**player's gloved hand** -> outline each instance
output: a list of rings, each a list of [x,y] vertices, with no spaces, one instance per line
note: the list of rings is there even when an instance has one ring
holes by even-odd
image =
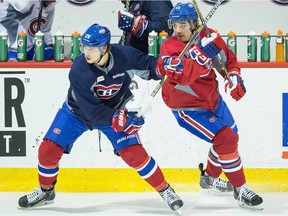
[[[148,21],[146,16],[141,14],[138,16],[134,16],[130,13],[123,10],[119,10],[118,15],[118,27],[122,30],[126,32],[129,32],[136,37],[141,37],[148,25]]]
[[[127,112],[127,109],[119,109],[121,110],[116,110],[112,118],[112,126],[115,132],[119,132],[123,131],[129,134],[136,134],[140,129],[144,123],[145,123],[144,118],[135,116],[138,113],[134,112]]]
[[[191,58],[195,60],[198,64],[203,65],[207,64],[210,60],[213,57],[220,53],[219,44],[221,39],[219,34],[214,32],[211,35],[211,37],[206,37],[202,38],[202,40],[192,48],[189,51]]]
[[[162,77],[166,75],[165,74],[170,78],[175,81],[179,81],[183,76],[183,71],[184,65],[181,59],[177,58],[178,57],[163,56],[159,58],[158,57],[157,66],[158,70],[159,70]]]
[[[224,83],[225,91],[227,93],[229,91],[232,98],[236,100],[237,101],[241,99],[245,94],[246,93],[246,89],[244,85],[244,82],[239,72],[235,71],[231,72],[229,72],[230,77],[232,82],[232,84],[226,79]]]

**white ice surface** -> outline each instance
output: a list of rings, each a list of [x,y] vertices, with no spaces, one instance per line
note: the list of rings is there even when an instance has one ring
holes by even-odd
[[[0,215],[39,215],[43,216],[50,215],[79,215],[84,216],[88,215],[123,216],[151,216],[178,215],[167,207],[161,197],[156,193],[57,193],[54,204],[22,210],[18,208],[18,198],[25,194],[20,192],[18,193],[0,193]],[[263,197],[264,203],[263,202],[264,210],[253,210],[240,208],[232,196],[232,194],[218,196],[218,195],[205,194],[201,192],[199,193],[179,193],[184,202],[182,213],[183,216],[223,216],[227,215],[231,216],[259,215],[269,215],[288,216],[288,193],[267,193],[259,194]]]

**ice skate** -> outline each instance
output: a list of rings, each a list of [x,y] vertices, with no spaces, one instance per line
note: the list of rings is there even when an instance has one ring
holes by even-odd
[[[168,184],[167,185],[163,190],[159,192],[160,196],[165,200],[170,209],[174,210],[172,211],[177,211],[177,213],[181,215],[181,207],[183,206],[183,202],[180,197],[176,194],[172,187]]]
[[[211,189],[215,191],[224,192],[232,192],[233,190],[233,188],[230,182],[223,179],[219,177],[218,178],[214,178],[208,175],[203,168],[203,163],[201,163],[199,164],[200,176],[200,185],[202,189]]]
[[[42,189],[39,185],[39,187],[34,189],[33,192],[24,196],[19,199],[18,203],[21,208],[27,208],[45,205],[48,204],[52,204],[54,201],[55,196],[54,187],[53,187],[49,189]]]
[[[261,197],[256,194],[253,190],[248,187],[249,186],[245,184],[240,187],[236,188],[234,186],[234,198],[237,199],[239,207],[248,208],[254,209],[261,210],[263,209],[263,206],[261,205],[263,201]]]

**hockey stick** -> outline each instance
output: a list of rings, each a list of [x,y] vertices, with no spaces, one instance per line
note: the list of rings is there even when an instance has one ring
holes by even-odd
[[[37,24],[37,32],[39,32],[41,27],[42,12],[43,8],[42,2],[40,2],[40,7],[38,15]]]
[[[167,78],[166,74],[164,77],[157,85],[150,95],[150,96],[146,101],[138,112],[136,116],[139,117],[141,117],[144,113],[147,108],[153,99],[162,87],[164,83]],[[195,42],[199,35],[202,30],[203,30],[204,26],[202,25],[200,25],[193,34],[180,54],[179,54],[178,58],[182,58],[183,56],[191,45]],[[203,24],[206,24],[211,18],[219,6],[224,0],[218,0],[208,14],[205,19]]]
[[[216,57],[217,62],[219,65],[221,69],[219,70],[223,71],[229,83],[232,84],[232,81],[226,67],[222,61],[221,58],[220,54],[219,53]],[[196,1],[197,0],[192,0],[193,3],[195,7],[201,21],[203,26],[204,26],[206,32],[209,37],[211,36],[211,34],[205,22],[204,21],[204,17],[203,17],[199,7]]]
[[[125,45],[126,39],[126,34],[128,34],[124,31],[123,31],[120,42],[121,45]],[[124,10],[128,12],[129,12],[130,2],[130,0],[126,0],[125,7],[125,9]]]
[[[41,26],[42,22],[41,24],[42,14],[43,8],[43,4],[44,3],[40,2],[40,6],[37,20],[37,28],[36,32],[38,32],[41,28]],[[59,3],[61,1],[55,1],[54,3],[55,5]]]

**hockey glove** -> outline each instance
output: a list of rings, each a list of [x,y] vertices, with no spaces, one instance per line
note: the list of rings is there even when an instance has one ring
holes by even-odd
[[[183,76],[183,71],[184,65],[180,58],[167,56],[163,56],[159,58],[158,57],[157,67],[160,72],[160,73],[163,77],[166,73],[167,77],[168,77],[175,81],[179,81]]]
[[[203,65],[207,64],[210,60],[213,57],[220,53],[220,49],[218,48],[220,41],[220,35],[214,32],[214,33],[211,34],[211,37],[207,38],[207,37],[202,38],[202,40],[191,49],[189,51],[191,58],[197,62],[198,64]]]
[[[112,118],[112,126],[115,132],[119,132],[123,131],[129,134],[136,134],[140,129],[144,123],[144,119],[141,117],[137,117],[136,114],[138,113],[134,112],[127,112],[127,109],[122,109],[120,110],[116,110]]]
[[[232,84],[228,82],[227,78],[224,83],[225,89],[226,94],[229,90],[230,92],[231,97],[237,101],[241,99],[245,94],[246,92],[246,88],[245,88],[243,79],[241,77],[240,73],[236,71],[232,71],[234,72],[229,72],[230,77],[232,81]]]
[[[136,37],[141,37],[148,25],[148,21],[146,16],[144,15],[134,16],[130,13],[123,10],[119,10],[118,15],[118,27],[122,30],[126,32],[129,32]]]

